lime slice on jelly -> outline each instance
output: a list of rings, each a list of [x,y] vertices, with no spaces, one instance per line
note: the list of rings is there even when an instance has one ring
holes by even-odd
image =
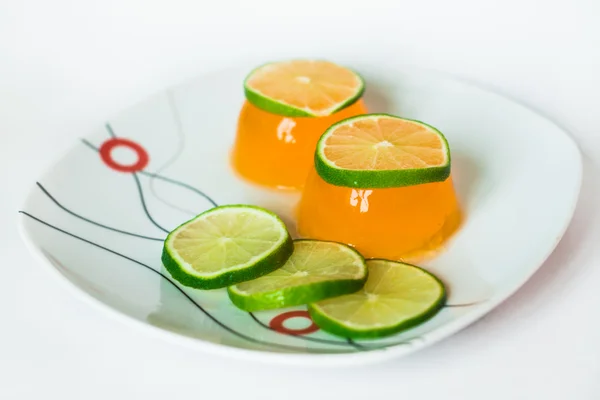
[[[349,69],[328,61],[320,60],[290,60],[286,61],[268,63],[257,68],[248,75],[244,83],[245,94],[248,101],[255,106],[271,113],[291,117],[321,117],[330,115],[356,102],[364,92],[364,82],[360,76]]]
[[[322,179],[333,185],[363,189],[400,187],[427,183],[444,181],[449,177],[451,164],[449,146],[441,132],[425,123],[385,114],[365,114],[340,121],[327,129],[318,142],[315,157],[315,168]]]

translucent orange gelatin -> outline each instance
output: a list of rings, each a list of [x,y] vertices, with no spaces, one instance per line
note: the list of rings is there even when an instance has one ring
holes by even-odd
[[[462,219],[451,176],[445,181],[397,188],[377,189],[355,189],[331,185],[323,180],[312,167],[298,207],[298,233],[304,237],[342,242],[352,245],[367,258],[383,258],[395,260],[418,261],[435,255],[442,245],[458,228]]]
[[[233,167],[240,176],[254,183],[278,189],[300,189],[304,186],[308,172],[313,165],[316,143],[325,130],[334,123],[346,118],[366,113],[366,109],[362,99],[330,116],[322,117],[287,117],[270,113],[257,108],[246,100],[239,115],[237,135],[232,156]]]

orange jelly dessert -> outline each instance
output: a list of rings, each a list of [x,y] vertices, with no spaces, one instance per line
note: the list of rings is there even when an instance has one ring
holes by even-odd
[[[450,174],[450,161],[448,145],[444,137],[434,128],[422,123],[385,115],[367,115],[349,120],[332,127],[321,138],[316,152],[315,165],[311,170],[298,207],[298,233],[304,237],[342,242],[352,245],[367,258],[381,258],[409,261],[416,261],[433,255],[458,228],[461,221],[461,213]]]
[[[282,189],[301,189],[306,181],[307,175],[313,163],[314,150],[320,136],[329,126],[343,119],[365,113],[366,109],[361,98],[364,88],[364,83],[358,75],[348,69],[326,61],[296,60],[269,64],[258,68],[249,75],[244,84],[246,99],[239,115],[237,133],[232,155],[233,168],[242,177],[251,182],[268,187]]]
[[[249,180],[262,185],[277,188],[297,189],[303,186],[306,180],[307,174],[312,165],[315,146],[322,133],[332,124],[345,118],[366,113],[362,100],[330,116],[314,118],[308,117],[287,117],[266,112],[246,101],[240,115],[237,136],[233,156],[234,167],[241,176]]]
[[[317,239],[338,241],[352,245],[367,258],[385,258],[395,260],[417,260],[434,252],[459,227],[461,216],[451,177],[444,182],[385,189],[357,189],[335,186],[324,181],[313,169],[310,173],[298,211],[298,231],[303,236]]]

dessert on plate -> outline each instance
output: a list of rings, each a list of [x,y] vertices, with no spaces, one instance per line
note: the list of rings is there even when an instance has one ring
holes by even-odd
[[[441,246],[457,229],[461,220],[461,213],[454,189],[450,169],[450,151],[447,141],[439,131],[425,123],[382,114],[370,114],[344,120],[332,126],[323,134],[316,148],[315,162],[303,191],[298,210],[298,232],[304,237],[343,242],[353,246],[367,258],[375,257],[396,260],[416,260],[429,255]]]

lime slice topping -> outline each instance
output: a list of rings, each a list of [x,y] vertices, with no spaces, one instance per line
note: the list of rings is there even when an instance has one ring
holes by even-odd
[[[318,117],[330,115],[352,104],[358,100],[364,91],[364,83],[361,77],[353,71],[328,61],[312,60],[290,60],[292,61],[275,62],[264,65],[252,71],[245,80],[244,87],[247,100],[257,107],[269,112],[290,117]]]
[[[295,240],[294,245],[294,252],[283,267],[257,279],[232,286],[228,288],[228,294],[233,303],[240,308],[247,311],[254,311],[286,307],[305,304],[327,298],[355,292],[363,286],[367,278],[367,269],[364,258],[356,251],[350,247],[341,243],[313,240]]]
[[[375,259],[367,261],[369,276],[365,286],[358,292],[340,297],[328,299],[309,305],[309,312],[315,323],[323,330],[339,336],[354,338],[377,338],[397,333],[421,323],[432,317],[443,307],[446,297],[444,285],[433,275],[416,266],[387,260]]]
[[[317,172],[325,181],[334,185],[357,188],[382,188],[399,187],[447,180],[450,174],[450,150],[445,137],[436,129],[424,123],[384,114],[367,114],[346,119],[331,126],[322,136],[317,145],[315,164]]]
[[[201,214],[180,226],[170,233],[164,243],[162,259],[164,266],[174,278],[184,285],[202,289],[213,289],[227,286],[264,275],[282,266],[293,252],[293,243],[283,221],[273,213],[258,207],[245,205],[233,205],[216,207]]]

